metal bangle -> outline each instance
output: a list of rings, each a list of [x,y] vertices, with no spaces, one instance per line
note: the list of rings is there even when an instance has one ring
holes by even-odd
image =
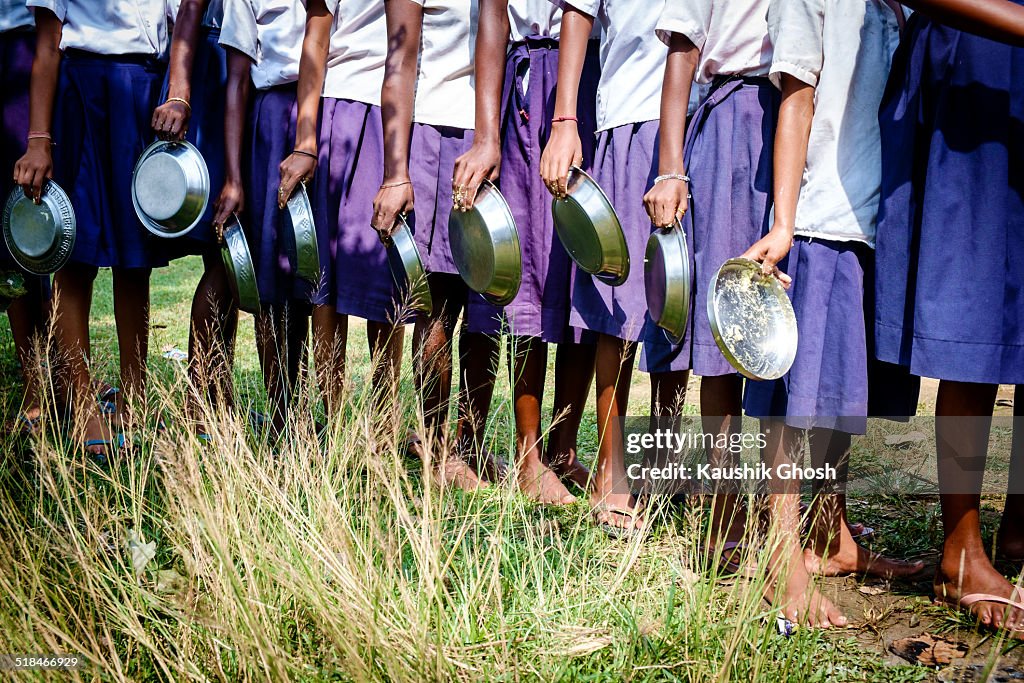
[[[684,174],[665,174],[656,177],[654,181],[655,185],[666,180],[679,180],[688,183],[692,182],[691,181],[690,177]]]

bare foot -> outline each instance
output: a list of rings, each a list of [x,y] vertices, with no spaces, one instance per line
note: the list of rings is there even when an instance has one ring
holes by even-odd
[[[561,482],[556,474],[550,469],[535,459],[526,461],[522,463],[517,474],[517,479],[520,490],[527,497],[537,502],[547,505],[565,505],[573,503],[576,499]]]
[[[994,595],[1019,603],[1021,598],[1020,592],[992,567],[983,554],[979,557],[965,558],[961,568],[960,557],[943,557],[934,580],[934,589],[937,601],[948,605],[957,606],[974,615],[980,624],[995,629],[1005,628],[1015,638],[1024,639],[1024,609],[1018,609],[1002,603],[982,600],[973,600],[961,604],[961,599],[980,594]]]
[[[554,472],[562,482],[572,484],[584,491],[590,492],[594,489],[591,474],[588,468],[573,454],[569,457],[547,463],[550,470]]]
[[[99,461],[104,461],[110,458],[117,445],[109,424],[99,414],[95,414],[86,419],[84,451]]]
[[[509,468],[505,459],[485,448],[468,448],[464,450],[460,448],[460,452],[464,459],[476,472],[479,477],[490,483],[498,483],[504,480],[508,474]]]
[[[453,487],[468,492],[474,492],[489,487],[488,483],[480,479],[472,467],[459,457],[450,457],[435,468],[435,483],[444,488]]]
[[[924,563],[920,561],[906,561],[889,558],[860,546],[853,537],[848,525],[840,524],[838,538],[826,535],[828,531],[821,531],[813,535],[804,554],[804,566],[809,573],[826,576],[840,576],[851,574],[879,577],[887,579],[912,577],[920,573],[924,568]]]
[[[801,558],[802,550],[797,545],[787,561],[773,560],[772,564],[777,566],[770,568],[771,576],[765,587],[765,598],[774,604],[784,617],[795,624],[815,628],[846,627],[848,620],[837,607],[813,586],[811,575],[807,571]]]

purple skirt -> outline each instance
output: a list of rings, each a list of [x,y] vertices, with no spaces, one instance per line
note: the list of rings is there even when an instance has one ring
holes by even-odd
[[[751,417],[784,419],[788,425],[801,429],[828,428],[855,434],[865,433],[868,413],[868,352],[864,305],[865,278],[870,279],[873,257],[870,247],[860,242],[840,242],[797,237],[790,253],[780,268],[794,279],[790,291],[799,331],[799,341],[795,361],[789,372],[779,380],[746,382],[744,409]]]
[[[394,301],[396,294],[385,248],[371,225],[374,197],[380,185],[383,171],[383,136],[380,107],[349,100],[324,98],[320,130],[319,165],[315,180],[318,243],[324,275],[315,303],[334,306],[338,313],[355,316],[377,322],[386,322],[394,318]]]
[[[521,286],[516,298],[503,308],[488,305],[478,294],[470,293],[467,317],[468,331],[495,334],[505,329],[517,336],[537,337],[546,342],[573,341],[569,320],[572,261],[555,234],[548,192],[540,176],[540,159],[550,133],[558,66],[558,41],[545,38],[528,38],[513,45],[506,63],[503,117],[502,158],[500,188],[510,207],[519,233],[523,269]],[[582,74],[577,115],[584,156],[584,168],[590,168],[593,160],[596,122],[596,89],[600,71],[598,50],[589,49]],[[591,48],[598,48],[596,40]]]
[[[459,274],[452,257],[448,236],[448,221],[452,206],[452,182],[455,160],[471,148],[474,131],[456,128],[414,123],[411,136],[409,170],[414,192],[414,210],[409,220],[425,269],[431,273]]]
[[[71,257],[71,262],[99,267],[144,268],[163,266],[168,263],[166,240],[151,236],[137,218],[131,196],[131,183],[135,163],[154,135],[150,124],[165,72],[164,64],[153,59],[118,56],[93,55],[77,51],[66,51],[61,63],[54,118],[54,179],[69,195],[76,214],[77,238]]]
[[[0,202],[5,202],[13,188],[13,167],[25,152],[29,120],[29,89],[35,45],[35,33],[30,31],[11,31],[0,33],[0,82],[4,83],[0,94]],[[11,257],[4,240],[0,237],[0,267],[15,267],[15,263]]]
[[[647,313],[643,266],[646,245],[653,228],[643,206],[643,197],[657,173],[658,120],[620,126],[598,134],[594,166],[594,176],[615,208],[624,232],[630,259],[630,270],[626,283],[613,288],[576,268],[573,282],[570,323],[574,327],[635,342],[644,338]]]
[[[878,358],[907,367],[915,375],[956,381],[991,384],[1024,384],[1024,137],[1021,132],[1024,127],[1024,50],[963,33],[916,14],[911,20],[896,56],[880,114],[883,156],[882,195],[877,234],[876,338]]]
[[[197,226],[184,237],[176,241],[175,247],[181,250],[183,254],[200,254],[218,248],[218,241],[212,223],[215,201],[223,186],[225,177],[224,153],[225,89],[227,77],[226,50],[219,44],[220,29],[203,27],[203,36],[198,46],[193,65],[191,100],[192,113],[186,139],[197,147],[203,156],[209,170],[211,195],[207,210]],[[167,85],[165,81],[161,100],[166,99]]]
[[[297,113],[296,88],[293,84],[258,91],[254,99],[249,123],[250,139],[245,189],[246,213],[243,222],[254,265],[261,302],[267,305],[280,305],[289,300],[309,300],[312,295],[312,286],[295,277],[283,232],[287,224],[277,204],[280,181],[279,165],[294,146]]]
[[[682,219],[693,254],[694,285],[687,331],[681,343],[673,344],[662,329],[652,322],[648,327],[641,355],[640,369],[653,373],[691,369],[700,376],[719,376],[736,372],[718,349],[712,335],[705,305],[709,282],[724,262],[743,253],[769,230],[773,169],[772,150],[779,105],[779,91],[766,79],[733,79],[717,84],[693,117],[688,134],[685,166],[692,179],[690,216]]]

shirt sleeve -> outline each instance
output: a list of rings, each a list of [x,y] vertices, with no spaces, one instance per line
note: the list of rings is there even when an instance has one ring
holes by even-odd
[[[337,17],[340,1],[341,0],[325,0],[325,5],[328,12],[333,16]]]
[[[574,9],[584,13],[592,17],[596,18],[601,7],[603,0],[550,0],[563,11],[569,9]]]
[[[250,57],[254,62],[258,61],[258,42],[257,21],[251,0],[224,0],[224,15],[219,42],[221,46],[233,48]]]
[[[66,21],[67,7],[67,0],[28,0],[26,6],[30,8],[41,8],[51,11],[62,23]]]
[[[781,75],[787,74],[811,86],[817,86],[824,59],[824,24],[825,0],[772,0],[769,6],[768,19],[769,34],[774,47],[773,58],[769,76],[776,87],[781,87]]]
[[[698,50],[703,50],[710,25],[712,8],[712,0],[667,0],[661,15],[656,25],[656,33],[661,40],[668,45],[672,33],[681,34],[691,41]]]

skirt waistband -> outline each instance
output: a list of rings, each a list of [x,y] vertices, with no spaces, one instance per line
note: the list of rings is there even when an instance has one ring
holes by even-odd
[[[79,61],[107,62],[118,63],[127,63],[153,67],[162,65],[163,61],[155,55],[140,54],[136,53],[126,54],[101,54],[75,48],[67,48],[63,54],[63,58],[68,60]]]

